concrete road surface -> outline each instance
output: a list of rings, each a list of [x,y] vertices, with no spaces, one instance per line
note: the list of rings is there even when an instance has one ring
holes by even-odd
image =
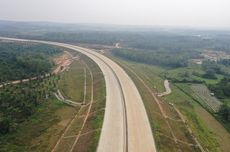
[[[155,152],[156,150],[155,144],[149,122],[142,99],[134,83],[122,68],[117,64],[110,59],[100,54],[89,49],[84,48],[73,45],[61,43],[45,41],[31,40],[8,38],[0,37],[0,39],[5,39],[17,41],[26,41],[49,44],[63,47],[71,49],[82,53],[91,58],[94,62],[98,64],[103,73],[105,78],[106,88],[106,106],[104,120],[101,134],[97,150],[99,152]]]

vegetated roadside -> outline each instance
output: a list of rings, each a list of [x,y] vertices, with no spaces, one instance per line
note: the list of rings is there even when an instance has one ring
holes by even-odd
[[[80,108],[77,113],[73,116],[66,126],[59,138],[53,146],[51,150],[54,151],[82,151],[80,152],[89,151],[95,151],[98,143],[103,120],[105,104],[105,87],[103,75],[101,71],[97,65],[90,59],[84,55],[78,53],[72,52],[69,50],[73,57],[78,56],[73,62],[67,72],[61,74],[61,78],[59,82],[60,90],[64,93],[65,98],[70,99],[75,102],[80,102],[83,104],[78,107]]]
[[[91,110],[84,124],[79,135],[79,139],[73,147],[75,151],[95,151],[99,140],[100,130],[102,126],[105,102],[105,87],[103,75],[97,65],[87,57],[83,56],[81,60],[88,66],[86,90],[87,90],[86,100],[86,104],[81,107],[72,107],[56,99],[53,94],[60,86],[61,81],[67,81],[67,85],[73,86],[75,82],[83,83],[76,80],[79,76],[83,75],[82,71],[69,72],[73,69],[70,68],[67,73],[70,74],[76,73],[77,77],[71,76],[76,79],[69,81],[67,75],[67,79],[63,80],[63,75],[67,74],[62,72],[62,76],[53,76],[42,79],[35,80],[19,84],[3,86],[0,91],[1,111],[0,115],[1,119],[0,128],[1,126],[0,143],[0,151],[50,151],[53,149],[63,132],[69,124],[72,119],[78,114],[78,120],[75,124],[78,126],[82,126],[83,121],[79,121],[86,117],[86,113],[89,107],[89,102],[91,90],[89,89],[93,86],[94,99],[91,108]],[[84,87],[79,85],[77,90],[73,93],[71,89],[68,89],[67,95],[75,93],[78,94],[78,90],[83,90]],[[84,64],[74,63],[70,66],[77,69]],[[90,82],[89,70],[92,72],[94,81]],[[71,128],[77,133],[79,133],[80,129]],[[83,95],[76,96],[80,102]],[[56,58],[58,54],[54,54]],[[2,100],[6,98],[8,100]],[[76,139],[74,138],[70,140]]]
[[[103,122],[105,106],[106,96],[105,87],[105,83],[103,74],[98,66],[90,59],[84,55],[80,56],[84,62],[83,64],[87,64],[86,65],[91,72],[93,77],[93,93],[92,91],[93,96],[93,100],[91,104],[91,108],[89,112],[88,117],[84,125],[84,127],[82,127],[81,133],[79,137],[78,142],[76,142],[74,147],[74,151],[84,152],[91,151],[96,151],[96,149],[98,144],[102,126]],[[86,95],[86,104],[90,103],[88,102],[89,98],[88,99]],[[88,107],[88,111],[89,109],[90,107]]]
[[[165,112],[169,117],[169,121],[170,119],[169,126],[157,107],[158,107],[154,102],[153,97],[148,92],[141,82],[137,78],[129,69],[131,69],[146,83],[153,93],[162,92],[163,90],[163,84],[164,78],[162,75],[166,69],[158,66],[142,64],[136,62],[126,61],[121,58],[117,58],[113,56],[112,58],[119,62],[124,68],[127,72],[132,78],[136,84],[140,92],[145,103],[146,108],[151,124],[156,142],[158,146],[158,151],[176,151],[180,150],[185,151],[191,151],[191,146],[189,146],[184,143],[180,143],[175,145],[175,140],[171,140],[175,137],[184,141],[191,141],[191,137],[188,132],[185,126],[179,121],[173,121],[174,119],[178,120],[178,115],[172,107],[170,103],[173,103],[179,109],[186,121],[186,123],[192,130],[193,134],[198,140],[201,144],[204,150],[215,151],[228,151],[229,133],[214,119],[209,119],[214,117],[204,110],[202,110],[203,114],[196,109],[203,109],[195,100],[176,87],[171,83],[172,90],[171,94],[160,99],[163,108]],[[215,127],[209,126],[209,123],[214,124]],[[207,116],[204,117],[203,113]],[[178,131],[177,128],[181,128]],[[128,69],[125,67],[130,67]],[[170,134],[170,130],[172,131]],[[218,128],[218,130],[215,129]]]
[[[7,133],[16,128],[16,126],[25,120],[35,112],[37,106],[45,101],[49,97],[51,93],[55,88],[56,77],[49,74],[52,67],[54,66],[49,58],[59,53],[60,53],[60,49],[44,45],[22,43],[4,42],[0,42],[0,52],[1,56],[0,65],[0,83],[1,88],[0,97],[0,106],[1,110],[0,115],[0,120],[1,134]],[[16,82],[20,82],[20,80],[25,78],[29,79],[25,83],[21,85],[16,85],[20,83],[12,83],[16,86],[10,85],[4,85],[7,83],[14,80],[19,80]],[[28,81],[33,76],[33,82]]]
[[[176,84],[177,87],[193,98],[214,116],[217,120],[221,122],[228,131],[230,131],[230,94],[229,96],[230,83],[229,76],[230,66],[223,65],[219,63],[216,63],[212,61],[206,61],[202,65],[190,64],[186,67],[178,68],[166,71],[167,72],[162,73],[162,76],[167,78]],[[189,90],[183,87],[186,85],[183,85],[181,88],[179,84],[185,84],[191,89]]]
[[[30,43],[20,42],[0,41],[0,83],[3,83],[7,81],[19,80],[23,79],[30,78],[40,75],[43,75],[50,72],[50,71],[54,66],[54,64],[50,58],[61,53],[61,49],[43,44]]]
[[[85,82],[88,83],[87,86],[90,86],[90,78],[89,71],[87,71],[85,66],[81,63],[80,59],[72,62],[71,69],[70,69],[61,75],[61,78],[59,82],[60,90],[64,97],[69,97],[67,98],[76,102],[83,102],[84,98],[84,85],[85,73],[86,75],[86,79],[89,80]],[[90,95],[90,91],[89,94],[87,91],[87,96],[89,100]],[[87,89],[89,88],[91,87],[87,87]],[[87,72],[84,72],[85,71]]]
[[[56,90],[57,86],[58,77],[53,75],[49,74],[54,65],[52,62],[52,57],[61,53],[61,49],[46,45],[42,45],[33,43],[13,42],[1,42],[0,51],[1,57],[0,64],[1,68],[0,77],[2,85],[0,89],[0,151],[28,151],[29,145],[34,137],[40,136],[44,129],[48,128],[58,118],[53,113],[56,108],[57,110],[58,105],[53,98],[52,92]],[[18,83],[6,85],[4,84],[7,82],[20,79],[29,79],[23,83]],[[50,108],[48,111],[44,105],[48,106]],[[42,112],[47,113],[44,116]],[[43,76],[44,74],[48,74],[47,76]]]
[[[228,63],[229,59],[217,58],[219,53],[218,51],[214,51],[217,57],[209,56],[206,58],[202,58],[203,51],[198,49],[193,51],[189,50],[185,51],[182,50],[178,51],[171,50],[167,51],[167,50],[158,51],[152,50],[153,51],[144,50],[120,48],[121,49],[113,49],[112,52],[115,55],[128,60],[152,65],[156,65],[168,70],[161,73],[161,77],[168,79],[175,83],[198,83],[206,85],[213,93],[209,92],[212,94],[214,93],[219,99],[214,101],[211,97],[206,99],[203,103],[207,104],[203,107],[208,109],[208,107],[213,110],[209,112],[211,112],[229,131],[230,119],[230,109],[229,105],[230,101],[230,96],[229,92],[230,86],[230,81],[228,77],[230,76],[230,67]],[[193,58],[198,58],[202,64],[198,64],[193,62]],[[217,104],[210,108],[210,99],[213,104],[216,101]],[[205,96],[207,96],[208,92],[207,90]],[[201,92],[198,96],[202,96]]]

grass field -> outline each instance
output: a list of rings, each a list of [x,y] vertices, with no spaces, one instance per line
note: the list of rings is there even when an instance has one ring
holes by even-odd
[[[78,108],[77,109],[67,106],[53,98],[50,99],[50,100],[39,106],[36,113],[26,121],[21,124],[20,125],[18,129],[14,132],[1,137],[0,150],[1,151],[15,151],[19,152],[30,151],[50,151],[52,147],[58,138],[67,123],[72,116],[77,112]]]
[[[60,84],[59,86],[65,96],[65,98],[70,99],[77,102],[84,102],[84,87],[86,81],[86,91],[85,104],[81,106],[77,114],[71,119],[70,123],[65,130],[63,134],[64,135],[59,137],[60,143],[55,146],[55,151],[68,151],[72,149],[75,151],[85,152],[86,151],[95,151],[99,140],[100,132],[102,126],[104,113],[105,103],[105,87],[103,75],[99,68],[92,60],[85,56],[81,54],[79,59],[71,64],[70,69],[61,76]]]
[[[25,121],[26,122],[21,123],[17,130],[9,134],[0,137],[0,151],[4,152],[13,151],[22,152],[27,151],[36,152],[51,151],[55,146],[65,131],[67,138],[61,141],[56,151],[67,151],[73,146],[70,144],[76,142],[76,135],[80,136],[73,147],[75,151],[87,152],[90,151],[95,151],[99,140],[103,120],[105,104],[105,85],[103,75],[99,68],[92,60],[87,57],[82,55],[80,61],[73,62],[68,72],[64,72],[60,77],[59,84],[59,89],[63,89],[63,93],[67,97],[77,101],[82,101],[84,84],[84,72],[83,68],[86,68],[86,105],[75,107],[70,106],[58,100],[52,96],[39,106],[34,114]],[[49,86],[50,82],[45,81],[48,88]],[[93,100],[91,101],[92,91],[93,93]],[[75,138],[70,138],[67,136],[72,136]],[[70,125],[69,129],[66,131],[66,129]],[[93,92],[91,89],[93,85]],[[79,55],[76,52],[75,55]],[[90,102],[92,107],[90,108]]]
[[[152,93],[157,90],[158,86],[161,86],[159,91],[164,91],[163,83],[163,79],[161,79],[159,71],[161,72],[164,71],[156,67],[151,68],[151,66],[146,66],[146,68],[144,64],[139,64],[131,63],[129,66],[129,63],[121,60],[120,59],[116,59],[126,70],[133,80],[138,88],[143,99],[150,122],[155,139],[158,150],[159,151],[201,151],[195,146],[196,144],[192,137],[187,130],[186,126],[180,118],[178,114],[172,106],[166,102],[164,104],[161,100],[159,104],[155,101],[154,100]],[[135,71],[138,76],[144,81],[147,86],[143,85],[143,83],[131,70]],[[163,110],[164,111],[160,110],[159,105]],[[146,88],[150,88],[151,92]],[[161,83],[157,82],[159,79]],[[187,146],[189,145],[195,145],[193,146]],[[148,71],[149,72],[145,72],[145,70]]]
[[[167,101],[174,102],[172,103],[176,104],[179,109],[185,117],[189,126],[190,126],[194,134],[198,139],[204,148],[210,151],[220,151],[220,149],[217,141],[214,134],[212,133],[208,127],[208,124],[204,124],[204,123],[201,119],[201,115],[195,111],[196,107],[200,107],[201,109],[200,105],[189,96],[180,89],[177,87],[173,85],[171,85],[172,87],[172,94],[169,95],[164,97],[164,100]]]
[[[59,82],[59,87],[61,92],[65,98],[78,102],[83,102],[84,98],[84,81],[85,77],[84,74],[85,67],[79,62],[81,61],[73,61],[72,65],[71,65],[69,70],[61,74],[61,78]]]
[[[93,74],[93,101],[89,116],[85,124],[84,128],[82,128],[82,132],[80,137],[77,143],[74,148],[76,152],[77,151],[82,152],[95,151],[99,140],[101,129],[103,121],[104,112],[105,104],[105,84],[103,76],[103,74],[99,68],[92,60],[85,56],[81,56],[81,59],[86,63]],[[81,113],[84,115],[85,111]]]
[[[178,149],[185,151],[199,151],[199,149],[186,145],[186,143],[193,143],[194,145],[194,142],[184,124],[179,121],[174,121],[179,119],[178,114],[172,108],[169,103],[173,103],[179,110],[182,114],[185,119],[187,126],[192,130],[192,134],[197,138],[199,142],[202,146],[205,151],[215,152],[222,151],[228,151],[230,139],[228,134],[225,129],[212,115],[202,108],[200,104],[190,96],[188,96],[183,90],[188,90],[192,95],[192,90],[189,85],[180,83],[180,88],[171,83],[172,93],[169,95],[161,98],[161,104],[166,114],[169,118],[168,121],[163,117],[158,107],[150,93],[148,91],[132,72],[128,69],[131,69],[136,72],[136,74],[140,76],[153,92],[160,92],[164,90],[163,84],[164,78],[163,80],[164,74],[168,69],[164,69],[159,67],[136,63],[122,60],[123,59],[108,55],[112,58],[121,64],[134,81],[143,99],[146,108],[153,132],[156,142],[157,147],[159,151],[178,151]],[[181,142],[175,143],[172,133],[176,136],[175,138],[179,141],[185,141],[185,143]],[[216,127],[209,125],[211,124],[215,124],[219,130],[215,130]]]
[[[216,98],[215,97],[210,95],[210,92],[206,86],[202,84],[192,84],[191,87],[192,89],[195,93],[196,94],[201,98],[201,100],[205,101],[207,107],[210,107],[213,111],[214,112],[218,112],[219,109],[222,103]]]
[[[210,79],[204,78],[200,76],[196,76],[199,75],[203,75],[205,73],[201,65],[193,64],[189,64],[188,67],[184,67],[173,69],[169,69],[164,73],[166,73],[165,75],[168,79],[172,79],[176,80],[181,81],[184,79],[186,79],[188,81],[198,81],[205,82],[207,84],[215,84],[219,82],[224,76],[219,74],[216,74],[217,79]],[[198,75],[194,75],[195,72]]]

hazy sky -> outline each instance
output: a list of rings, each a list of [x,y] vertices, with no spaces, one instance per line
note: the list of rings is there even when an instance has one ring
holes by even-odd
[[[109,24],[142,25],[151,25],[190,26],[194,26],[225,27],[230,28],[230,0],[0,0],[0,19],[9,20],[39,21],[71,22],[74,23],[102,23]]]

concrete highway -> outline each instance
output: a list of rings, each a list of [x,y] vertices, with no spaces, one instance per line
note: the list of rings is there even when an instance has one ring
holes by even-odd
[[[104,120],[97,150],[99,152],[155,152],[156,150],[155,143],[145,108],[143,102],[139,93],[135,85],[131,79],[121,67],[113,61],[103,55],[89,49],[84,48],[73,45],[48,41],[30,40],[10,38],[0,37],[0,39],[10,40],[17,41],[24,41],[40,43],[53,45],[71,49],[79,52],[86,55],[94,61],[99,66],[102,71],[104,75],[106,86],[106,106],[105,111]]]

